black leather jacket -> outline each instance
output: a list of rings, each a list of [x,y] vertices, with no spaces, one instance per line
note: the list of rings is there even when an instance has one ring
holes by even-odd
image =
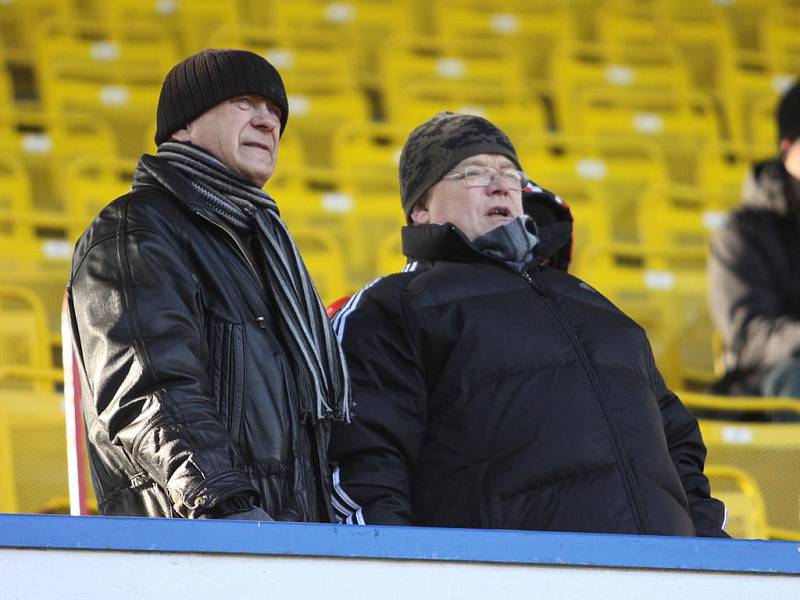
[[[258,505],[278,520],[331,521],[326,453],[329,424],[305,425],[298,420],[294,378],[261,282],[264,275],[247,246],[198,199],[184,178],[157,158],[144,156],[158,171],[157,182],[122,196],[103,209],[77,243],[67,291],[75,351],[81,370],[81,385],[93,479],[100,510],[105,515],[196,517],[223,512],[228,504]]]

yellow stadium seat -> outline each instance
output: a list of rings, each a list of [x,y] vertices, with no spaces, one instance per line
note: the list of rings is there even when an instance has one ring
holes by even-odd
[[[566,182],[570,181],[589,185],[596,190],[596,195],[605,199],[612,230],[611,239],[632,242],[638,239],[637,211],[640,203],[640,198],[649,185],[667,182],[667,173],[663,155],[658,147],[648,140],[603,138],[585,138],[550,135],[534,135],[514,142],[523,167],[529,177],[546,188],[559,192],[550,181]]]
[[[344,259],[342,252],[335,237],[327,232],[305,227],[292,227],[291,232],[320,297],[326,306],[349,292],[346,282]]]
[[[641,198],[642,208],[638,211],[640,228],[639,237],[643,244],[656,247],[673,246],[688,248],[692,247],[701,250],[706,248],[713,233],[722,223],[731,205],[731,198],[720,187],[708,188],[671,184],[650,187]]]
[[[5,2],[0,5],[0,39],[5,47],[5,53],[9,61],[30,66],[34,60],[34,46],[36,29],[47,19],[58,18],[63,19],[74,18],[76,14],[76,8],[71,0],[26,0],[13,2]]]
[[[642,46],[614,46],[606,47],[599,44],[562,44],[554,56],[554,101],[557,125],[562,132],[569,133],[579,131],[575,121],[579,116],[574,100],[587,90],[620,90],[622,94],[634,92],[649,92],[673,94],[685,98],[690,96],[692,91],[691,78],[683,63],[672,49],[660,45]]]
[[[180,38],[180,48],[183,55],[189,55],[210,46],[208,40],[218,28],[232,25],[247,20],[240,11],[238,2],[220,2],[216,0],[169,0],[163,1],[115,0],[111,2],[99,2],[99,19],[103,20],[112,30],[123,30],[131,24],[144,24],[157,28],[168,36]]]
[[[705,266],[705,249],[670,247],[655,248],[634,244],[607,244],[588,248],[577,256],[573,272],[602,293],[645,329],[652,345],[656,361],[667,383],[674,388],[703,388],[715,379],[712,340],[713,327],[708,313]]]
[[[338,128],[334,137],[333,152],[333,166],[347,181],[352,192],[359,196],[395,194],[399,201],[399,159],[402,148],[411,130],[402,125],[381,123],[367,123],[355,121],[347,121]]]
[[[735,467],[722,465],[707,465],[704,471],[711,485],[712,495],[724,503],[727,517],[726,532],[734,538],[743,539],[765,539],[768,534],[765,506],[763,496],[755,480],[743,470]]]
[[[376,276],[381,276],[401,272],[406,263],[406,259],[402,252],[402,239],[399,231],[388,234],[378,246],[378,263]]]
[[[539,87],[545,87],[552,76],[551,67],[552,54],[558,45],[574,35],[569,13],[565,4],[546,0],[439,0],[432,3],[435,25],[443,42],[455,51],[463,45],[465,39],[510,43],[521,55],[525,68],[525,77]]]
[[[754,412],[792,414],[800,417],[800,402],[793,399],[751,398],[726,398],[685,392],[679,394],[684,403],[697,414],[701,414],[700,423],[704,441],[708,449],[707,464],[731,466],[743,470],[756,482],[764,497],[769,538],[800,540],[800,422],[749,422],[738,420],[744,412]],[[713,414],[714,418],[701,416],[705,414]]]
[[[146,149],[142,147],[141,132],[149,126],[154,116],[162,82],[167,71],[178,61],[172,38],[165,33],[148,26],[131,24],[124,29],[112,30],[108,26],[85,22],[46,21],[38,31],[36,68],[39,91],[46,111],[56,114],[90,113],[95,119],[100,118],[112,123],[120,154],[134,159]]]
[[[53,372],[51,365],[51,353],[46,314],[40,301],[31,291],[23,288],[4,285],[0,289],[0,390],[23,389],[44,392],[52,390]]]
[[[735,48],[735,40],[728,21],[725,17],[721,3],[708,0],[657,0],[654,9],[659,18],[664,24],[663,36],[658,42],[672,42],[682,57],[692,77],[692,83],[698,89],[708,92],[719,91],[722,87],[721,77],[722,65],[731,63]]]
[[[336,176],[338,186],[331,185],[328,191],[310,192],[281,207],[281,213],[293,232],[298,228],[312,229],[323,232],[337,239],[343,251],[350,291],[357,289],[377,274],[377,252],[379,245],[386,236],[393,232],[399,235],[399,230],[404,222],[398,194],[383,195],[377,194],[363,196],[353,193],[354,187],[347,182],[343,173]]]
[[[718,190],[720,202],[731,209],[740,203],[742,186],[750,170],[751,165],[755,162],[769,158],[775,155],[777,146],[773,143],[766,146],[745,146],[733,144],[712,144],[705,146],[699,154],[697,170],[697,184],[701,187]]]
[[[104,121],[86,116],[71,115],[62,117],[50,114],[28,113],[0,119],[0,143],[6,152],[13,154],[27,169],[32,186],[34,208],[40,216],[48,214],[64,218],[66,203],[63,186],[63,182],[68,164],[75,157],[85,154],[104,156],[117,156],[114,134]]]
[[[52,512],[53,503],[62,503],[67,494],[67,471],[63,398],[62,394],[4,390],[0,392],[0,512],[20,513]]]
[[[0,240],[19,240],[23,242],[27,240],[32,240],[34,236],[35,214],[33,210],[33,204],[30,180],[24,167],[18,156],[5,152],[0,155]]]
[[[774,111],[779,98],[797,79],[797,73],[781,71],[772,65],[767,55],[759,52],[740,52],[735,55],[733,62],[723,65],[722,74],[723,87],[720,91],[724,109],[728,115],[731,141],[742,145],[761,146],[767,145],[775,147],[776,135]]]
[[[636,136],[649,138],[658,143],[666,158],[672,180],[690,184],[693,180],[698,149],[706,144],[718,141],[721,137],[716,115],[711,100],[698,92],[686,96],[664,92],[650,92],[605,87],[585,89],[578,93],[573,103],[575,114],[573,121],[576,133],[585,135],[614,137],[619,136]]]
[[[396,36],[388,40],[381,48],[382,83],[381,87],[382,97],[389,121],[403,123],[409,102],[413,103],[418,95],[423,99],[433,92],[452,106],[519,106],[526,98],[522,64],[517,53],[507,44],[488,41],[477,44],[464,42],[457,48],[429,37],[413,36]]]
[[[387,37],[412,30],[413,14],[413,4],[405,2],[387,2],[383,0],[346,0],[335,2],[327,0],[295,0],[291,2],[276,2],[274,8],[251,0],[250,13],[253,24],[259,26],[275,26],[281,30],[291,32],[317,32],[337,36],[341,53],[351,54],[355,57],[354,70],[361,86],[371,89],[377,89],[380,69],[377,59],[377,50]]]

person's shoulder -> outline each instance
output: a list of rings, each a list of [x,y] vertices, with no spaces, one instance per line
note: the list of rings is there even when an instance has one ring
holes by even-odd
[[[168,191],[152,186],[143,186],[118,196],[101,209],[97,215],[86,228],[76,244],[75,255],[83,254],[99,243],[117,237],[120,233],[144,229],[162,233],[175,232],[181,229],[181,222],[187,218],[187,213]]]

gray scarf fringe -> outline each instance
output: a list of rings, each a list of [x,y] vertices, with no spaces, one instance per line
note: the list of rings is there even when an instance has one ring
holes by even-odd
[[[304,264],[273,199],[261,189],[237,175],[210,154],[192,145],[175,142],[165,142],[158,146],[157,158],[163,159],[182,174],[211,210],[237,230],[255,232],[270,275],[267,279],[268,291],[275,300],[283,339],[292,360],[303,405],[303,418],[311,417],[315,421],[331,418],[349,422],[352,405],[349,379],[343,353],[323,306]],[[140,161],[134,175],[133,188],[141,187],[155,175]]]

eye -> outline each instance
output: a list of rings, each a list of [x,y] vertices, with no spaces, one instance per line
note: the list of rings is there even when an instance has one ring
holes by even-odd
[[[243,96],[233,99],[232,101],[237,107],[243,110],[248,110],[253,108],[254,104],[252,98],[248,96]]]

